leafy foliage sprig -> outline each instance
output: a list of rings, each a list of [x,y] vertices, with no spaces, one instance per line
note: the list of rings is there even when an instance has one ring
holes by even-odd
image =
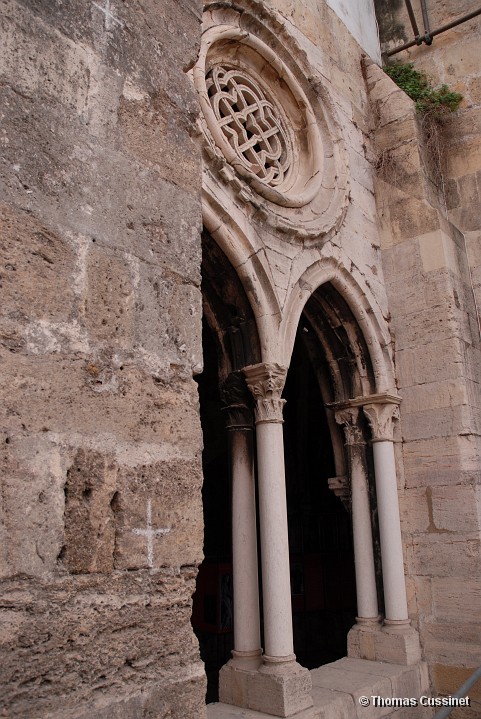
[[[399,87],[415,102],[418,113],[424,115],[429,114],[440,118],[448,112],[456,112],[463,97],[460,93],[453,92],[445,83],[436,88],[432,86],[428,76],[423,72],[415,69],[413,63],[398,63],[383,69]]]

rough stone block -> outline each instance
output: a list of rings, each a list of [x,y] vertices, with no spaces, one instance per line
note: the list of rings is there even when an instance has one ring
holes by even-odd
[[[399,632],[397,628],[392,628],[385,626],[376,636],[376,661],[386,662],[404,665],[411,665],[418,664],[421,660],[421,650],[419,636],[418,632],[412,627],[406,628]]]
[[[447,158],[447,175],[451,178],[456,178],[470,174],[479,171],[480,167],[480,163],[479,159],[481,152],[481,137],[475,137],[461,138],[461,141],[451,145],[449,154]]]
[[[408,441],[443,436],[449,437],[455,435],[464,434],[468,431],[472,422],[472,414],[470,410],[467,406],[459,405],[446,408],[421,410],[413,413],[403,412],[402,419],[402,426],[403,440]]]
[[[419,275],[422,271],[419,245],[416,237],[401,244],[395,244],[389,247],[384,247],[382,253],[384,274],[388,287],[394,282],[402,281],[406,284],[410,284],[414,276]],[[391,300],[396,300],[395,295]]]
[[[451,210],[450,217],[451,220],[462,232],[479,231],[479,218],[481,207],[480,196],[479,171],[462,177],[457,180],[459,194],[463,199],[463,204]],[[479,111],[478,122],[481,115],[481,111]],[[476,132],[481,132],[481,129]]]
[[[402,350],[398,353],[399,371],[401,386],[407,386],[435,381],[455,379],[459,377],[459,369],[465,360],[464,348],[456,338],[451,338],[416,347],[415,353],[413,349]]]
[[[248,671],[234,666],[229,662],[221,668],[219,675],[219,700],[224,703],[235,706],[249,708],[248,697],[248,686],[252,677],[252,671]]]
[[[432,618],[424,623],[423,630],[423,647],[431,663],[435,662],[444,663],[452,662],[460,666],[468,663],[473,666],[481,665],[481,653],[479,643],[479,636],[481,632],[481,620],[466,622],[463,616],[459,614],[457,618],[452,618],[448,621],[442,619],[438,621]]]
[[[476,493],[474,487],[454,486],[448,487],[433,487],[432,495],[433,522],[437,529],[453,532],[460,532],[464,534],[479,531],[479,520],[477,508],[478,506]]]
[[[135,340],[140,343],[145,352],[156,358],[159,363],[181,367],[186,364],[191,373],[193,368],[198,368],[202,361],[201,335],[199,322],[201,315],[201,296],[200,289],[184,282],[181,276],[169,271],[159,272],[158,268],[142,261],[139,265],[138,290],[136,301],[135,328],[136,326]]]
[[[312,694],[315,707],[317,711],[316,718],[321,719],[343,719],[346,717],[356,716],[356,709],[353,698],[350,694],[342,693],[313,685]]]
[[[291,664],[279,665],[272,667],[264,665],[259,671],[254,674],[248,685],[248,705],[251,709],[280,717],[289,717],[312,707],[313,702],[311,694],[312,682],[310,672],[293,661]]]
[[[481,558],[479,533],[468,534],[452,533],[447,530],[433,530],[427,535],[414,535],[411,550],[408,554],[408,571],[419,576],[443,577],[448,576],[457,577],[460,582],[465,578],[471,577],[473,572],[481,572]]]
[[[437,230],[439,226],[439,222],[438,213],[426,202],[421,201],[411,197],[405,197],[402,201],[390,206],[390,216],[392,227],[394,242],[398,243],[410,238],[432,232]]]
[[[116,569],[156,568],[160,566],[181,566],[200,562],[203,533],[201,494],[202,477],[198,463],[173,460],[138,467],[124,468],[119,472],[117,491],[113,505],[115,517],[116,537],[114,561]]]
[[[443,52],[441,56],[443,64],[448,70],[448,74],[460,78],[466,76],[479,74],[478,52],[479,48],[478,38],[476,35],[472,36],[467,35],[461,42],[451,43],[443,48]]]
[[[439,694],[448,695],[454,694],[459,688],[470,676],[477,668],[477,666],[466,667],[462,666],[445,665],[437,663],[433,667],[433,673],[434,685]],[[481,688],[478,681],[469,691],[467,696],[481,704]]]
[[[477,440],[468,436],[459,437],[444,437],[425,440],[410,441],[403,446],[403,451],[406,482],[408,487],[416,487],[430,485],[469,484],[477,475],[477,468],[479,464],[479,450]]]
[[[402,403],[403,414],[411,414],[416,412],[443,408],[448,412],[450,407],[460,405],[467,405],[471,403],[468,387],[468,382],[462,377],[448,381],[431,382],[424,385],[420,385],[403,388]]]
[[[64,544],[59,556],[70,573],[112,572],[114,564],[115,528],[114,502],[116,490],[117,469],[112,457],[79,449],[67,473],[64,490],[65,496],[65,512],[64,516],[65,528]]]
[[[75,263],[75,255],[68,241],[41,222],[27,214],[2,205],[0,209],[0,249],[2,257],[2,264],[0,270],[0,279],[2,287],[2,304],[0,312],[3,316],[15,311],[18,320],[43,319],[67,322],[73,309],[73,295],[71,279]]]
[[[439,620],[454,621],[459,621],[462,616],[463,621],[479,622],[479,618],[481,615],[481,581],[475,579],[471,579],[472,571],[471,574],[461,581],[456,578],[447,577],[443,578],[434,578],[432,582],[433,598],[435,611],[435,615]]]
[[[55,569],[58,555],[61,550],[64,524],[64,501],[63,484],[65,480],[64,459],[59,448],[44,435],[26,438],[7,434],[4,438],[0,459],[0,467],[2,471],[2,504],[1,519],[3,540],[0,576],[7,577],[16,575],[33,576],[47,575]]]
[[[349,658],[375,661],[376,655],[376,636],[380,629],[379,625],[366,625],[356,624],[349,630],[347,638],[347,653]]]
[[[417,490],[406,489],[399,497],[399,505],[400,509],[401,525],[403,533],[421,533],[427,531],[430,523],[430,518],[428,502],[425,489]]]
[[[417,617],[418,621],[422,619],[431,617],[433,610],[433,601],[431,583],[431,577],[415,576],[407,576],[406,580],[408,591],[408,595],[412,594]]]
[[[75,44],[63,35],[57,33],[39,18],[19,3],[10,3],[4,6],[1,23],[2,36],[5,40],[2,44],[0,59],[0,70],[5,77],[14,76],[18,89],[31,96],[37,93],[46,93],[58,99],[62,103],[79,114],[86,107],[88,93],[90,69],[88,52],[79,44]]]
[[[123,148],[143,164],[154,165],[161,176],[174,182],[185,189],[195,191],[200,169],[200,159],[194,149],[194,141],[189,132],[192,120],[195,116],[197,108],[194,96],[190,98],[190,117],[184,110],[189,108],[175,108],[170,100],[169,93],[161,88],[154,93],[137,96],[121,96],[118,112],[118,125]],[[182,78],[183,95],[187,100],[193,89]]]
[[[9,643],[0,645],[0,680],[2,687],[2,707],[6,713],[24,719],[31,719],[33,706],[37,716],[72,719],[95,715],[96,709],[102,718],[108,716],[109,705],[134,696],[154,684],[163,687],[166,706],[176,707],[176,717],[188,716],[192,719],[203,712],[205,677],[197,656],[197,645],[192,642],[190,619],[192,594],[195,581],[195,568],[189,567],[174,572],[170,568],[154,573],[114,573],[107,578],[103,574],[50,576],[47,580],[29,582],[23,577],[2,584],[1,605],[14,612],[23,621],[15,629],[15,651]],[[171,658],[182,653],[182,664],[176,665]],[[188,714],[181,713],[185,701],[185,709],[193,702]],[[175,691],[171,698],[169,686],[176,684]],[[39,675],[44,678],[43,683],[38,682]],[[46,683],[52,690],[45,691]]]
[[[115,253],[91,243],[88,253],[86,272],[86,286],[83,293],[86,328],[93,341],[112,344],[122,347],[131,346],[133,339],[133,326],[135,314],[135,294],[134,290],[135,270],[128,258],[119,253]]]

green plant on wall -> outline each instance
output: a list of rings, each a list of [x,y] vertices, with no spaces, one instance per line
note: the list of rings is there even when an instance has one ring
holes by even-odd
[[[415,69],[413,63],[402,64],[398,63],[383,69],[399,87],[415,102],[418,113],[424,115],[428,114],[440,119],[448,112],[455,112],[464,96],[450,90],[448,86],[444,84],[437,88],[433,87],[427,75],[423,72]]]

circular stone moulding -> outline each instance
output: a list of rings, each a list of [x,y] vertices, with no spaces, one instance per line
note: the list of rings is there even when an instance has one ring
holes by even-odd
[[[219,23],[215,24],[215,13],[209,13],[210,26],[204,31],[199,59],[193,71],[194,83],[199,95],[203,118],[202,126],[214,163],[223,179],[231,182],[246,202],[251,201],[276,228],[300,237],[324,236],[337,226],[347,204],[347,172],[338,172],[339,151],[334,151],[324,112],[319,106],[315,113],[300,83],[288,67],[272,49],[275,44],[274,36],[267,37],[269,45],[256,35],[241,28],[241,20],[230,12],[230,22],[222,21],[223,15],[219,12]]]

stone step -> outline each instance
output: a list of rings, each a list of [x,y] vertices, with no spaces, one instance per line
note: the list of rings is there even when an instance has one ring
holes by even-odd
[[[377,719],[393,717],[393,719],[428,719],[434,711],[420,706],[403,708],[388,706],[375,706],[372,697],[379,697],[383,699],[402,698],[414,698],[418,700],[423,694],[429,694],[429,681],[426,665],[422,663],[409,666],[404,666],[358,659],[345,658],[311,671],[313,689],[312,693],[314,705],[311,709],[296,714],[292,719]],[[207,719],[273,719],[271,715],[220,703],[207,705]],[[368,697],[370,704],[366,708],[359,703],[360,697]]]

